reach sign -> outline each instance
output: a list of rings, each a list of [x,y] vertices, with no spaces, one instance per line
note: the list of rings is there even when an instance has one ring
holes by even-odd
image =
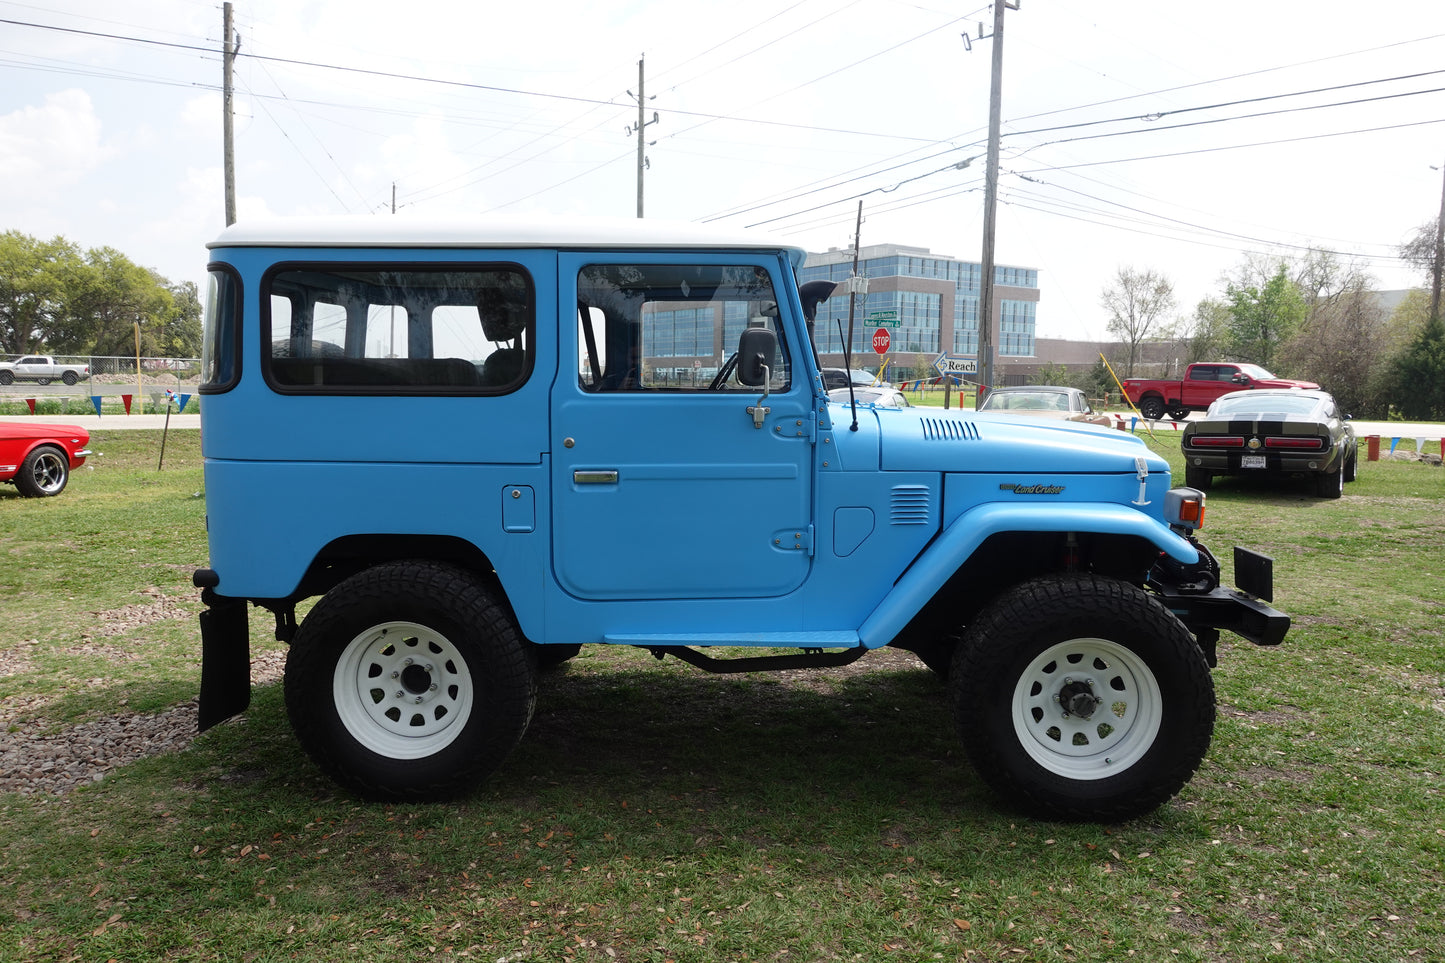
[[[952,356],[942,353],[934,362],[935,369],[939,371],[940,375],[974,375],[978,373],[977,360],[974,356]]]

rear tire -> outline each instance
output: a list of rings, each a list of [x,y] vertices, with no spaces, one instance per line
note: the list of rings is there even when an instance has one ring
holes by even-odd
[[[1163,399],[1157,396],[1151,396],[1143,399],[1139,406],[1140,413],[1146,420],[1155,421],[1162,419],[1165,414],[1165,405]]]
[[[526,732],[536,701],[536,667],[507,607],[471,573],[449,565],[423,561],[403,561],[376,566],[341,582],[319,601],[298,630],[288,655],[285,676],[285,705],[299,741],[318,766],[340,784],[363,798],[391,801],[419,801],[449,798],[468,792],[499,767]]]
[[[1338,466],[1334,471],[1322,473],[1316,476],[1315,481],[1317,495],[1322,498],[1337,499],[1342,497],[1344,480],[1342,468]]]
[[[1005,800],[1038,817],[1117,822],[1147,813],[1176,794],[1197,769],[1209,745],[1215,717],[1214,692],[1206,658],[1185,627],[1150,594],[1132,584],[1091,576],[1056,576],[1023,583],[994,601],[967,629],[949,676],[956,727],[978,772]]]
[[[73,371],[67,371],[62,374],[61,381],[68,386],[73,386],[78,382],[79,378],[78,374]]]

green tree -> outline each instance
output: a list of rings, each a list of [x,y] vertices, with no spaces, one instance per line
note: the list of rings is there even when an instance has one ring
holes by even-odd
[[[1445,322],[1438,316],[1430,317],[1418,334],[1392,363],[1391,394],[1395,407],[1409,420],[1445,420]]]
[[[1233,281],[1227,283],[1225,300],[1229,313],[1227,328],[1229,352],[1237,359],[1256,363],[1269,369],[1274,363],[1279,347],[1293,337],[1308,313],[1307,306],[1295,282],[1289,277],[1285,263],[1281,260],[1274,265],[1273,272],[1261,278],[1261,265],[1257,263],[1246,265]]]
[[[136,351],[136,331],[139,326],[141,354],[154,356],[193,357],[200,353],[202,308],[195,283],[172,284],[153,271],[139,266],[109,246],[83,252],[61,236],[45,243],[15,231],[0,234],[0,354],[18,354],[44,350],[57,354],[91,354],[132,356]]]
[[[48,333],[64,315],[66,282],[81,261],[79,250],[59,236],[45,243],[15,230],[0,234],[0,355],[31,353],[46,347]]]
[[[1218,359],[1228,350],[1230,313],[1228,304],[1214,298],[1205,298],[1196,305],[1194,316],[1189,323],[1185,339],[1186,349],[1186,363],[1205,362]]]
[[[1172,285],[1165,277],[1151,270],[1137,271],[1131,267],[1119,267],[1113,285],[1102,292],[1101,304],[1108,313],[1107,330],[1126,346],[1124,378],[1132,377],[1139,358],[1140,344],[1147,339],[1157,335],[1165,315],[1174,309],[1176,303]]]
[[[1040,385],[1052,385],[1070,387],[1077,387],[1069,368],[1065,365],[1056,363],[1045,363],[1040,365],[1029,380],[1031,384]]]

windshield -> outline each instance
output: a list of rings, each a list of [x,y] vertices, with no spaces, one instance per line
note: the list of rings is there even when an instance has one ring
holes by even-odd
[[[1069,411],[1070,407],[1068,395],[1064,392],[1052,391],[999,391],[987,396],[982,410],[1045,410]]]

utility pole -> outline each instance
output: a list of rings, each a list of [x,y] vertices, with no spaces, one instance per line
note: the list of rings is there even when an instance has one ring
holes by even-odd
[[[629,95],[634,96],[638,105],[638,117],[636,126],[637,144],[637,153],[636,218],[644,218],[644,169],[651,166],[645,155],[645,146],[650,146],[644,142],[644,130],[647,125],[659,123],[659,118],[655,110],[651,121],[645,120],[645,93],[644,58],[638,61],[639,77],[638,92],[634,95],[628,90]],[[633,127],[628,127],[626,132],[630,135],[633,131]]]
[[[238,36],[233,40],[233,4],[228,0],[223,5],[223,161],[226,226],[234,225],[236,217],[233,111],[233,73],[234,61],[240,45]]]
[[[979,314],[979,365],[980,385],[976,397],[976,406],[981,405],[994,383],[994,357],[996,352],[994,335],[995,245],[996,211],[999,162],[1001,118],[1001,95],[1005,9],[1019,9],[1020,0],[994,0],[992,72],[990,99],[989,141],[987,159],[980,309]]]
[[[1432,277],[1431,318],[1439,318],[1442,283],[1442,268],[1445,268],[1445,186],[1442,186],[1442,194],[1440,214],[1437,220],[1437,226],[1434,253],[1434,259]],[[1440,169],[1445,170],[1445,163]]]

